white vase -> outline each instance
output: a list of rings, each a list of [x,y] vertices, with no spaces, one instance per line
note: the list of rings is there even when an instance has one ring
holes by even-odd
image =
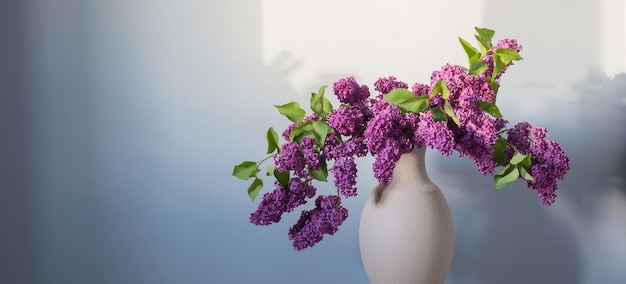
[[[454,231],[451,213],[445,198],[440,190],[428,177],[425,166],[425,146],[404,154],[394,168],[392,181],[388,186],[379,185],[372,190],[362,213],[359,231],[360,252],[365,270],[371,283],[375,284],[402,283],[443,284],[451,265],[454,246]]]

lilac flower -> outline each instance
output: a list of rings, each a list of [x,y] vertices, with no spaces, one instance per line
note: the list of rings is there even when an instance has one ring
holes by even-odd
[[[508,123],[508,121],[502,118],[496,118],[495,121],[495,128],[498,132],[499,131],[505,128]]]
[[[335,160],[331,172],[335,179],[334,184],[344,196],[349,197],[356,196],[356,182],[357,168],[354,159],[355,156],[362,157],[368,153],[364,137],[355,137],[331,147],[326,146],[324,152],[327,158]]]
[[[421,83],[415,83],[412,87],[411,89],[413,93],[417,96],[419,96],[429,94],[431,93],[431,89],[429,85]]]
[[[569,158],[561,148],[559,144],[551,140],[545,140],[546,131],[545,128],[531,128],[529,134],[531,141],[530,151],[532,154],[532,165],[529,172],[533,177],[535,181],[528,181],[528,186],[536,191],[538,195],[542,200],[542,204],[550,205],[555,201],[557,186],[556,179],[562,180],[570,168],[569,163]]]
[[[519,53],[522,50],[522,46],[518,43],[516,39],[505,38],[500,40],[499,40],[497,44],[492,47],[492,50],[499,49],[497,48],[502,48],[514,50]]]
[[[348,216],[348,210],[341,206],[340,199],[338,196],[320,196],[315,200],[316,207],[309,211],[303,211],[299,220],[289,231],[289,239],[293,241],[293,247],[297,250],[301,250],[313,246],[322,240],[325,234],[333,235]]]
[[[392,179],[392,173],[395,166],[395,162],[398,161],[401,155],[410,151],[414,145],[421,148],[422,142],[416,140],[414,135],[418,122],[417,114],[402,114],[400,110],[397,106],[387,103],[383,98],[372,105],[372,118],[369,122],[365,130],[364,135],[367,140],[367,147],[369,151],[376,154],[373,166],[374,175],[381,184],[389,184]],[[383,80],[379,79],[379,82],[390,82]],[[381,87],[386,85],[381,83]]]
[[[385,147],[381,148],[379,152],[377,152],[373,165],[373,170],[374,176],[380,184],[386,185],[391,183],[392,179],[393,170],[395,169],[396,163],[400,158],[402,154],[409,152],[401,147],[401,142],[395,140],[386,140],[387,143]]]
[[[420,114],[420,118],[415,132],[416,140],[422,140],[425,145],[436,150],[440,151],[443,155],[448,156],[452,154],[455,143],[453,132],[448,127],[446,123],[442,121],[436,122],[433,120],[431,112],[425,112]]]
[[[352,105],[357,105],[362,104],[366,101],[369,96],[369,88],[365,85],[359,86],[354,77],[351,76],[346,78],[341,79],[333,84],[333,89],[335,94],[340,102]]]
[[[316,141],[312,138],[307,136],[303,138],[300,144],[302,156],[306,165],[311,167],[313,169],[319,169],[321,165],[323,159],[320,155],[313,147],[318,145]]]
[[[470,77],[467,73],[461,66],[455,65],[446,64],[439,70],[433,72],[431,76],[431,86],[434,86],[439,79],[444,80],[450,92],[450,95],[448,99],[450,103],[454,106],[458,103],[459,97],[461,96],[461,92],[467,89],[467,83],[470,79]]]
[[[528,137],[529,136],[529,132],[532,127],[528,122],[524,121],[515,125],[514,128],[507,130],[507,141],[517,149],[520,153],[525,154],[530,153],[530,147],[531,143]]]
[[[381,150],[385,145],[387,139],[397,139],[404,135],[400,125],[403,118],[402,114],[397,106],[391,105],[382,99],[381,101],[377,102],[375,107],[377,108],[367,126],[363,135],[367,138],[367,145],[369,150],[375,153]]]
[[[334,132],[329,132],[326,137],[323,150],[323,154],[328,158],[331,158],[327,155],[332,152],[334,148],[340,145],[342,141],[340,139],[339,135]]]
[[[364,137],[355,137],[348,140],[333,147],[326,146],[324,152],[328,159],[338,159],[344,157],[351,157],[356,156],[361,157],[365,156],[368,152],[367,146]]]
[[[534,189],[542,200],[542,204],[550,205],[555,201],[557,186],[557,179],[564,179],[565,174],[569,171],[569,159],[561,148],[559,144],[551,140],[546,140],[546,128],[533,128],[527,121],[516,124],[514,128],[508,130],[507,142],[524,154],[531,154],[531,165],[529,172],[534,180],[532,181],[527,181],[528,187]],[[513,154],[513,150],[507,152],[509,159]]]
[[[281,172],[296,171],[302,171],[306,164],[305,158],[303,156],[300,150],[298,143],[293,142],[281,145],[282,153],[274,157],[276,169]]]
[[[357,173],[357,167],[353,157],[351,156],[347,156],[336,159],[331,171],[335,179],[334,183],[344,197],[352,197],[357,195],[356,179]]]
[[[251,223],[258,225],[269,225],[280,221],[283,213],[292,211],[297,207],[305,203],[307,198],[312,198],[315,194],[315,188],[308,182],[302,182],[302,180],[298,178],[292,178],[289,183],[289,191],[286,191],[278,181],[274,182],[275,190],[264,194],[263,198],[256,211],[251,214],[250,219]]]
[[[455,149],[459,151],[460,157],[466,156],[472,160],[480,172],[484,175],[492,175],[497,164],[493,160],[493,149],[492,147],[495,143],[495,137],[487,137],[480,135],[472,129],[469,129],[457,139],[457,143]]]
[[[364,129],[366,121],[369,117],[367,115],[369,111],[365,108],[359,107],[341,107],[341,108],[334,110],[327,116],[328,122],[331,127],[336,130],[342,135],[346,136],[350,136],[355,135],[359,133]]]
[[[388,76],[390,77],[380,78],[374,83],[375,88],[374,89],[382,94],[386,94],[397,88],[403,88],[408,89],[408,84],[398,80],[393,76]]]

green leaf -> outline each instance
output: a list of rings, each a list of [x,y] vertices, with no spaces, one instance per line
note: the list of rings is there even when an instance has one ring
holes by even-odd
[[[470,75],[477,75],[481,74],[486,70],[488,69],[488,65],[481,61],[478,61],[470,65],[470,69],[469,67],[468,72]]]
[[[504,169],[494,176],[494,181],[496,189],[499,190],[518,179],[520,174],[518,168],[514,165],[508,164]]]
[[[485,111],[486,110],[490,107],[491,104],[489,102],[479,101],[475,103],[478,107]]]
[[[321,169],[315,170],[311,170],[313,169],[309,168],[309,172],[313,178],[319,181],[325,182],[329,181],[327,179],[328,175],[328,171],[326,166],[323,166],[319,168]]]
[[[310,137],[314,139],[320,146],[324,145],[327,134],[331,130],[329,125],[324,121],[319,120],[317,121],[311,121],[309,120],[293,128],[290,134],[290,141],[300,143],[304,137]]]
[[[475,36],[475,37],[479,43],[483,52],[484,53],[492,47],[492,39],[496,31],[485,28],[481,28],[475,27],[476,32],[479,34]]]
[[[499,57],[499,61],[500,59],[505,65],[510,63],[514,60],[518,61],[523,59],[519,54],[517,51],[510,49],[503,48],[499,48],[495,50],[495,55],[496,53]]]
[[[532,164],[531,158],[532,154],[527,154],[525,158],[521,163],[523,165],[527,168],[531,168],[530,167]]]
[[[280,155],[281,150],[278,144],[278,135],[273,128],[274,127],[270,127],[267,132],[266,135],[268,143],[268,147],[267,154],[272,154],[276,149]]]
[[[491,104],[491,105],[487,110],[486,112],[493,116],[497,118],[501,118],[503,117],[499,109],[495,104]]]
[[[291,102],[284,105],[279,106],[275,106],[281,114],[285,115],[288,119],[294,122],[300,122],[303,120],[306,113],[300,106],[297,102]]]
[[[301,142],[302,138],[306,137],[306,136],[310,135],[311,132],[313,128],[312,129],[312,124],[313,122],[309,120],[293,128],[290,133],[290,142]]]
[[[502,139],[503,138],[499,138],[495,141],[497,142],[492,146],[494,150],[494,156],[493,158],[495,162],[496,162],[498,166],[501,166],[505,164],[507,159],[506,151],[506,147],[507,145],[506,140]]]
[[[248,194],[253,202],[255,198],[256,198],[263,186],[263,182],[260,178],[256,178],[251,184],[248,189]]]
[[[325,89],[327,88],[327,85],[323,85],[320,89],[318,93],[312,93],[311,99],[310,102],[311,110],[317,114],[320,118],[324,118],[326,115],[332,111],[332,105],[328,99],[324,96]]]
[[[459,40],[467,56],[467,57],[471,67],[472,63],[471,65],[472,58],[473,58],[478,55],[478,58],[480,58],[480,52],[473,46],[468,42],[462,38],[460,37],[459,36]]]
[[[510,164],[516,165],[521,163],[525,158],[526,160],[527,155],[522,154],[516,150],[512,158],[511,159]]]
[[[484,102],[480,101],[475,103],[476,105],[477,106],[487,113],[497,118],[501,118],[502,116],[501,112],[500,112],[498,107],[494,104],[488,102]]]
[[[274,176],[281,186],[288,192],[290,191],[289,189],[290,173],[288,172],[281,172],[276,169],[274,171]]]
[[[507,65],[512,64],[512,60],[521,60],[523,59],[515,50],[509,49],[499,48],[494,51],[493,58],[495,64],[494,67],[494,71],[491,78],[495,78]]]
[[[318,92],[319,94],[323,96],[325,92],[326,88],[327,90],[328,85],[324,85],[322,86],[321,86]]]
[[[398,88],[385,95],[385,100],[391,104],[398,106],[403,113],[411,112],[412,113],[418,113],[424,111],[428,107],[429,101],[428,102],[429,95],[416,96],[413,92],[403,88]]]
[[[525,166],[522,164],[517,165],[517,166],[520,172],[520,176],[524,179],[530,181],[534,181],[534,179],[531,174],[530,174]]]
[[[330,131],[330,127],[326,122],[322,121],[314,121],[312,124],[312,133],[313,137],[320,146],[324,146],[325,140],[329,131]]]
[[[432,117],[434,121],[442,121],[447,122],[447,116],[445,112],[440,108],[439,107],[435,107],[431,109]]]
[[[460,122],[458,118],[454,112],[452,105],[450,104],[448,100],[445,100],[445,104],[444,106],[445,112],[453,121],[457,126],[460,126]]]
[[[433,91],[432,96],[434,96],[438,94],[441,94],[441,97],[445,100],[447,100],[450,94],[450,92],[444,80],[440,79],[441,80],[438,80],[433,88]]]
[[[504,68],[506,64],[501,60],[498,54],[494,53],[493,56],[494,66],[494,70],[492,74],[492,79],[494,79],[494,82],[498,74],[502,73],[501,72]]]
[[[247,180],[252,177],[255,177],[256,175],[260,170],[258,167],[256,162],[249,161],[245,161],[240,164],[235,166],[232,175],[238,178],[243,180]]]

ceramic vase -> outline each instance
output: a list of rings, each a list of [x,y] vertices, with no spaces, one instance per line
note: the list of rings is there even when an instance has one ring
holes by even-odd
[[[392,182],[388,185],[378,185],[371,191],[361,216],[359,234],[361,258],[371,284],[408,283],[433,284],[444,284],[451,265],[454,247],[454,228],[450,210],[442,191],[429,179],[425,166],[425,146],[402,155],[393,172]]]

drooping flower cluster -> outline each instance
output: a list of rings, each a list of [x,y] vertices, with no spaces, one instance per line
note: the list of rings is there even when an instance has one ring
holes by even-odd
[[[250,220],[253,224],[260,225],[269,225],[280,221],[283,213],[290,212],[299,206],[306,203],[306,199],[311,198],[315,195],[316,191],[315,187],[312,186],[310,182],[304,182],[297,178],[292,178],[289,183],[289,191],[285,190],[281,184],[277,181],[275,183],[275,190],[264,194],[263,199],[259,205],[257,210],[250,215]]]
[[[348,210],[341,206],[339,196],[326,196],[320,195],[315,202],[315,209],[302,211],[300,219],[289,231],[289,239],[293,241],[293,245],[296,250],[301,250],[316,244],[323,239],[324,234],[333,235],[348,216]]]
[[[545,139],[547,130],[544,128],[534,128],[526,121],[518,123],[514,128],[508,130],[508,141],[517,148],[519,152],[523,153],[532,154],[532,165],[529,171],[534,179],[527,181],[529,187],[535,190],[541,199],[543,204],[550,205],[556,200],[557,180],[563,180],[565,175],[570,170],[569,159],[558,143],[554,141]]]
[[[373,164],[374,177],[382,184],[388,184],[391,182],[392,174],[396,162],[400,159],[401,155],[408,152],[417,144],[417,147],[421,147],[414,138],[414,134],[417,124],[417,115],[413,113],[403,114],[398,106],[388,103],[383,96],[397,88],[408,88],[407,84],[397,80],[395,77],[391,76],[386,78],[379,78],[375,83],[375,90],[381,92],[372,103],[372,118],[367,125],[364,136],[367,140],[367,147],[370,152],[375,154],[375,160]]]
[[[276,179],[273,192],[265,193],[256,211],[250,215],[250,221],[257,225],[267,225],[281,221],[283,213],[291,212],[305,204],[317,194],[313,181],[327,181],[330,173],[337,191],[336,195],[318,195],[313,209],[301,211],[300,220],[289,229],[289,238],[297,251],[316,245],[326,234],[333,235],[348,216],[348,210],[341,205],[341,197],[349,198],[357,195],[357,165],[355,159],[370,154],[374,156],[372,168],[374,176],[381,184],[391,184],[396,163],[404,153],[410,152],[413,148],[427,146],[449,157],[456,151],[460,157],[468,157],[483,175],[493,175],[498,166],[504,167],[494,178],[497,189],[511,182],[511,177],[526,180],[528,187],[536,191],[543,204],[550,205],[556,200],[557,180],[562,180],[569,169],[569,159],[558,143],[546,139],[546,129],[533,127],[527,122],[521,122],[510,128],[506,128],[508,121],[502,118],[495,104],[501,77],[514,60],[521,60],[518,54],[522,48],[514,39],[503,39],[493,46],[485,44],[482,37],[484,50],[479,59],[470,59],[470,68],[447,64],[432,73],[429,84],[417,83],[408,90],[409,85],[392,76],[380,78],[373,84],[377,94],[371,99],[368,85],[360,85],[354,77],[342,78],[333,84],[333,92],[342,104],[334,110],[323,94],[325,87],[311,97],[312,114],[305,116],[305,111],[294,103],[278,107],[279,111],[293,121],[281,134],[286,142],[278,147],[277,135],[271,127],[267,134],[269,147],[268,153],[276,151],[272,156],[275,166],[273,173]],[[259,179],[256,175],[260,170],[255,162],[243,162],[238,177],[256,177],[248,191],[253,199],[258,192]],[[463,45],[470,58],[473,54],[471,48]],[[507,180],[500,185],[497,180]]]
[[[454,134],[448,127],[446,123],[442,121],[433,121],[432,113],[428,112],[420,113],[419,121],[415,133],[416,140],[421,139],[424,144],[430,148],[435,149],[442,153],[443,155],[448,156],[452,154],[455,145]]]

